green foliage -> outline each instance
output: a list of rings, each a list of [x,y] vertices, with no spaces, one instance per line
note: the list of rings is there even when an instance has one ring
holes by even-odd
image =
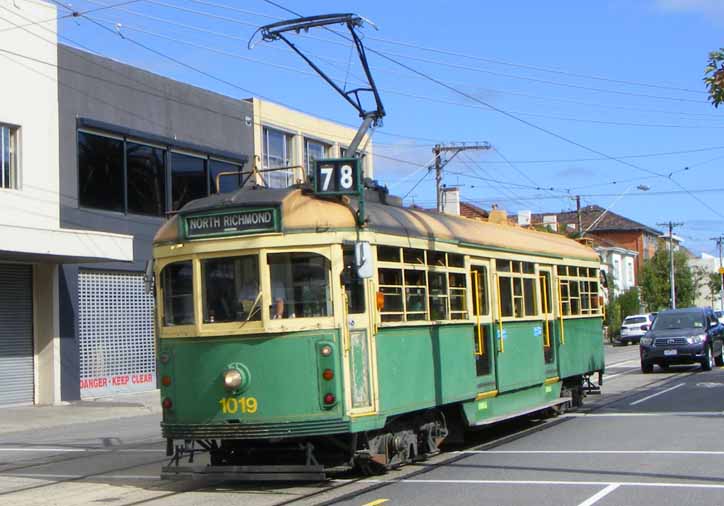
[[[654,256],[645,261],[639,277],[639,284],[641,288],[641,297],[648,311],[659,311],[671,307],[670,294],[670,265],[668,249],[662,245],[657,250]],[[674,258],[675,284],[677,307],[687,307],[693,305],[695,298],[695,285],[691,270],[688,266],[686,254],[682,251],[675,251]]]
[[[705,74],[704,81],[707,87],[709,95],[709,99],[716,108],[724,101],[724,47],[718,50],[710,52],[707,66],[705,68]]]
[[[719,297],[721,286],[721,275],[718,273],[709,273],[707,283],[707,287],[709,291],[711,304],[713,306],[715,306],[717,297]]]

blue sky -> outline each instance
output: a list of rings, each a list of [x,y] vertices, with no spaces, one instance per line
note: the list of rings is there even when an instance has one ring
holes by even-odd
[[[372,54],[369,59],[387,111],[384,126],[375,132],[377,178],[390,185],[394,194],[406,195],[425,174],[434,142],[488,141],[496,150],[462,155],[446,167],[445,184],[460,186],[463,199],[488,207],[494,202],[512,213],[523,209],[548,212],[574,208],[573,194],[581,194],[583,203],[607,207],[615,200],[614,211],[650,225],[671,220],[686,223],[677,232],[694,252],[715,250],[709,238],[724,232],[724,180],[724,111],[708,105],[702,75],[708,52],[723,45],[724,2],[717,0],[610,0],[606,2],[556,1],[397,2],[370,0],[366,2],[282,0],[278,3],[306,15],[335,12],[355,12],[373,21],[379,28],[365,27],[365,44],[451,85],[467,97],[426,80]],[[356,112],[279,43],[245,46],[255,27],[290,15],[262,0],[152,0],[90,13],[96,21],[152,48],[235,85],[230,86],[147,51],[80,18],[61,20],[60,34],[99,53],[178,79],[236,97],[249,97],[248,92],[347,124],[358,125]],[[317,57],[334,78],[352,87],[361,73],[346,41],[319,30],[298,39],[299,45]],[[434,179],[429,175],[409,195],[406,201],[434,207]],[[80,0],[72,5],[77,10],[94,9],[120,0]],[[487,108],[482,102],[509,113],[528,124]],[[642,183],[651,188],[647,193],[635,188]],[[534,187],[555,188],[544,192]]]

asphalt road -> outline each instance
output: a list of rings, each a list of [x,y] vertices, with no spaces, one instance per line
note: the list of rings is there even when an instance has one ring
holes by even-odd
[[[375,479],[349,479],[309,485],[210,484],[202,481],[171,482],[158,480],[159,470],[165,458],[156,415],[91,424],[79,424],[46,431],[17,432],[0,436],[0,505],[150,504],[154,505],[237,504],[256,506],[288,504],[401,505],[478,504],[495,505],[648,505],[724,504],[724,368],[702,373],[698,366],[674,368],[645,375],[640,372],[637,347],[607,348],[607,367],[602,396],[589,396],[583,409],[544,421],[516,421],[471,436],[468,442],[422,464],[411,465]]]

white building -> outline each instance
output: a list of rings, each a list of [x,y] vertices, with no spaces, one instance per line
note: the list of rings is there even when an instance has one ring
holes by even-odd
[[[131,236],[60,228],[58,88],[56,35],[53,23],[30,24],[56,17],[55,7],[34,0],[0,0],[4,10],[0,25],[0,67],[5,78],[0,80],[0,405],[39,403],[46,404],[60,402],[59,264],[94,261],[130,261],[133,257]]]
[[[638,252],[617,246],[597,238],[594,248],[601,257],[601,269],[605,271],[608,279],[609,287],[612,291],[612,296],[618,296],[637,285],[637,281],[635,277],[635,263]]]
[[[719,290],[712,292],[709,286],[709,278],[712,273],[718,273],[719,269],[719,259],[703,252],[700,257],[689,258],[688,263],[694,277],[698,282],[696,290],[695,306],[710,306],[717,310],[722,309],[721,298]]]

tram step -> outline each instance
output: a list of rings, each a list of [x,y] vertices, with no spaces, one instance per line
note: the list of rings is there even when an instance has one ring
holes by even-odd
[[[161,479],[198,479],[232,481],[253,481],[257,482],[278,481],[320,481],[327,480],[323,465],[272,465],[250,466],[233,466],[229,465],[223,466],[200,465],[192,466],[178,466],[173,465],[162,467]]]

